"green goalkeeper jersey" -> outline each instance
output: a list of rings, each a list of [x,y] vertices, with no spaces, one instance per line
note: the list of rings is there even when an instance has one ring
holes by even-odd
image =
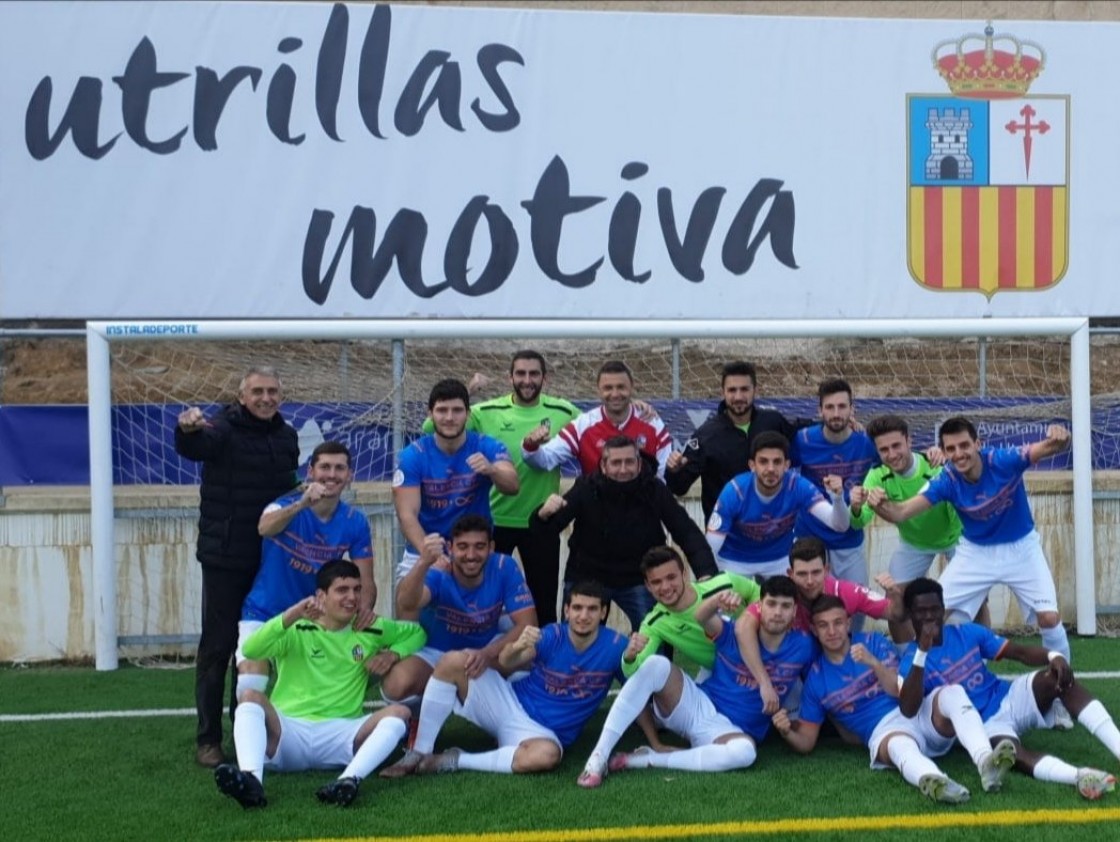
[[[955,546],[961,534],[961,523],[956,512],[948,502],[942,502],[923,513],[897,525],[900,538],[915,549],[937,553]],[[866,489],[883,488],[890,501],[902,502],[919,495],[933,478],[941,473],[942,467],[932,468],[922,454],[914,453],[916,470],[909,477],[894,473],[887,465],[881,465],[869,471],[863,482]],[[874,519],[874,511],[865,504],[858,515],[851,515],[850,521],[853,528],[864,528]]]
[[[649,641],[632,663],[622,662],[622,673],[628,677],[634,673],[648,657],[656,652],[662,643],[667,643],[701,666],[709,669],[713,666],[715,658],[715,647],[702,625],[695,618],[695,611],[702,601],[709,596],[724,590],[733,590],[742,598],[744,606],[760,600],[760,587],[753,579],[725,571],[705,581],[691,583],[698,597],[687,609],[676,612],[659,603],[646,616],[639,627],[639,633],[647,637]]]
[[[278,678],[269,700],[285,716],[308,720],[323,720],[358,717],[362,714],[368,679],[365,661],[386,648],[403,658],[420,650],[426,644],[426,633],[417,623],[397,621],[378,617],[369,628],[358,631],[349,626],[336,631],[326,629],[314,621],[300,619],[285,630],[281,614],[268,621],[245,641],[243,651],[247,658],[255,660],[274,659]]]
[[[472,406],[467,428],[499,440],[506,445],[520,481],[520,492],[515,495],[506,495],[492,487],[490,494],[491,514],[494,525],[513,528],[527,528],[533,511],[545,501],[549,495],[559,491],[561,470],[542,471],[525,464],[521,455],[521,445],[523,438],[547,420],[553,437],[581,411],[569,401],[541,393],[537,405],[524,407],[514,403],[511,393]],[[435,429],[430,418],[424,422],[423,432],[430,433]]]

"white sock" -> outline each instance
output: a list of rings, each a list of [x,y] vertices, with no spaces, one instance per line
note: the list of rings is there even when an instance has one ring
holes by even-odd
[[[513,770],[513,761],[517,746],[511,746],[481,753],[462,753],[459,757],[459,769],[494,773],[511,774]]]
[[[432,753],[435,741],[445,721],[452,714],[457,698],[457,685],[438,679],[433,676],[427,684],[420,707],[420,714],[413,749],[419,753],[428,754]]]
[[[1061,653],[1068,663],[1072,663],[1071,658],[1070,646],[1067,633],[1063,625],[1059,622],[1057,625],[1051,628],[1040,628],[1040,633],[1043,646],[1049,650]]]
[[[255,702],[246,702],[237,706],[233,732],[238,764],[241,771],[251,773],[259,780],[263,782],[263,771],[267,746],[267,733],[265,709]]]
[[[608,757],[626,729],[642,712],[652,695],[664,688],[671,673],[672,665],[664,656],[652,654],[624,684],[612,705],[604,723],[601,734],[593,752],[604,758]]]
[[[269,675],[249,674],[238,674],[236,684],[236,698],[239,703],[247,690],[254,690],[263,694],[265,693],[268,687],[269,679]]]
[[[379,721],[360,747],[339,777],[353,777],[363,780],[383,761],[388,757],[407,732],[407,725],[404,720],[395,716],[389,716]]]
[[[944,773],[940,770],[934,762],[922,754],[917,744],[911,737],[896,735],[889,740],[887,747],[889,758],[899,771],[903,778],[911,785],[917,787],[921,778],[927,775],[937,775],[945,777]]]
[[[1093,699],[1079,714],[1077,718],[1080,723],[1090,731],[1116,758],[1120,761],[1120,732],[1112,718],[1099,700]]]
[[[1053,756],[1046,755],[1038,760],[1033,771],[1033,776],[1036,780],[1072,785],[1076,785],[1078,770],[1067,763]]]
[[[970,755],[974,763],[978,765],[985,756],[991,752],[992,747],[979,715],[969,699],[965,690],[959,685],[946,685],[939,690],[935,702],[941,714],[950,719],[960,743]]]
[[[750,739],[735,739],[723,744],[711,744],[680,751],[664,753],[651,752],[628,756],[627,768],[642,768],[655,767],[697,772],[719,772],[748,767],[753,764],[757,756],[754,744]]]

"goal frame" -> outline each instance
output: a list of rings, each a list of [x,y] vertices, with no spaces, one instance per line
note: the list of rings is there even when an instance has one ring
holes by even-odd
[[[250,340],[421,340],[476,340],[521,337],[544,339],[643,339],[826,338],[992,338],[1034,336],[1067,337],[1070,344],[1070,382],[1073,488],[1074,565],[1077,633],[1084,635],[1096,634],[1095,562],[1093,541],[1089,318],[1085,317],[828,320],[507,320],[499,319],[321,320],[254,320],[88,321],[86,326],[90,461],[90,502],[96,670],[116,670],[119,658],[112,451],[111,343],[166,339],[181,341]]]

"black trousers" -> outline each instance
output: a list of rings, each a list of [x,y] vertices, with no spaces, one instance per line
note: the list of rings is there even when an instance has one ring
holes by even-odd
[[[221,744],[223,736],[222,720],[225,678],[237,646],[238,626],[244,601],[252,586],[257,570],[235,570],[202,565],[202,615],[201,634],[196,661],[196,705],[198,717],[197,745]],[[231,688],[231,719],[233,705]]]
[[[542,627],[557,620],[557,602],[559,583],[560,536],[549,530],[495,526],[494,532],[495,548],[500,553],[511,554],[517,548],[525,575],[527,584],[534,601],[538,617],[538,623]]]

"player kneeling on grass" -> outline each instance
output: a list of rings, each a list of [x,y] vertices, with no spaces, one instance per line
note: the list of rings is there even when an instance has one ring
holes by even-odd
[[[245,656],[254,659],[274,659],[278,676],[270,698],[255,690],[247,690],[238,707],[233,733],[239,765],[223,764],[214,770],[218,789],[247,808],[266,806],[263,784],[263,770],[296,771],[345,767],[337,780],[317,790],[319,801],[345,806],[355,799],[360,783],[389,755],[407,732],[408,708],[392,704],[372,715],[362,714],[369,674],[383,674],[395,661],[420,649],[427,640],[419,624],[375,617],[369,626],[359,630],[352,627],[360,605],[361,585],[359,569],[350,561],[336,560],[324,564],[317,575],[315,595],[300,601],[266,623],[243,643]]]
[[[786,710],[780,709],[772,720],[780,735],[798,752],[809,753],[817,742],[820,726],[827,714],[869,747],[872,769],[897,768],[904,779],[933,800],[949,803],[967,802],[970,791],[944,774],[930,758],[947,753],[958,735],[977,763],[984,791],[996,790],[1012,763],[1013,745],[990,749],[980,718],[958,687],[942,698],[936,715],[933,702],[922,705],[918,715],[908,719],[899,708],[898,658],[893,646],[879,632],[850,634],[850,619],[839,597],[824,595],[811,606],[813,628],[822,649],[804,681],[799,721],[791,722]]]
[[[724,622],[715,614],[721,610],[736,610],[741,607],[741,598],[733,590],[725,589],[705,597],[695,608],[690,619],[702,625],[716,640],[716,653],[711,674],[701,686],[661,654],[648,655],[619,692],[607,716],[600,736],[577,781],[581,787],[592,788],[600,786],[608,771],[656,767],[702,772],[715,772],[750,767],[756,758],[755,740],[718,707],[716,700],[748,691],[746,687],[730,688],[746,670],[739,656],[734,631],[723,632]],[[644,714],[651,700],[653,716],[657,725],[673,731],[688,740],[691,747],[685,750],[670,749],[659,743],[611,756],[611,752],[631,723]],[[631,663],[647,650],[648,640],[642,633],[633,633],[623,656],[623,664]],[[792,620],[793,600],[791,592],[788,601],[788,620]],[[652,736],[654,729],[643,727]]]
[[[609,607],[605,589],[597,583],[585,582],[574,584],[564,609],[565,621],[541,628],[526,626],[515,641],[505,644],[498,656],[499,667],[506,673],[528,670],[528,675],[512,683],[492,668],[476,674],[470,669],[466,651],[449,652],[440,659],[424,691],[414,748],[396,766],[404,773],[454,772],[461,769],[497,773],[528,773],[554,770],[562,758],[563,749],[577,739],[585,724],[605,698],[615,677],[622,678],[618,667],[628,640],[603,626]],[[441,754],[431,754],[436,738],[445,721],[454,711],[497,738],[498,749],[473,755],[454,747]]]
[[[1054,727],[1054,701],[1061,698],[1069,712],[1120,760],[1120,731],[1102,704],[1075,680],[1072,670],[1062,654],[1011,642],[978,624],[944,625],[945,609],[942,585],[927,578],[919,578],[908,584],[903,599],[918,639],[905,652],[899,671],[904,679],[900,694],[900,707],[906,714],[920,707],[923,696],[951,684],[959,685],[982,718],[987,735],[993,744],[1010,741],[1015,750],[1015,768],[1040,780],[1076,786],[1082,796],[1093,801],[1115,788],[1115,776],[1089,767],[1077,768],[1055,757],[1024,748],[1018,739],[1026,730]],[[1016,677],[1012,682],[1003,681],[988,670],[984,659],[1011,659],[1027,665],[1044,668]]]

